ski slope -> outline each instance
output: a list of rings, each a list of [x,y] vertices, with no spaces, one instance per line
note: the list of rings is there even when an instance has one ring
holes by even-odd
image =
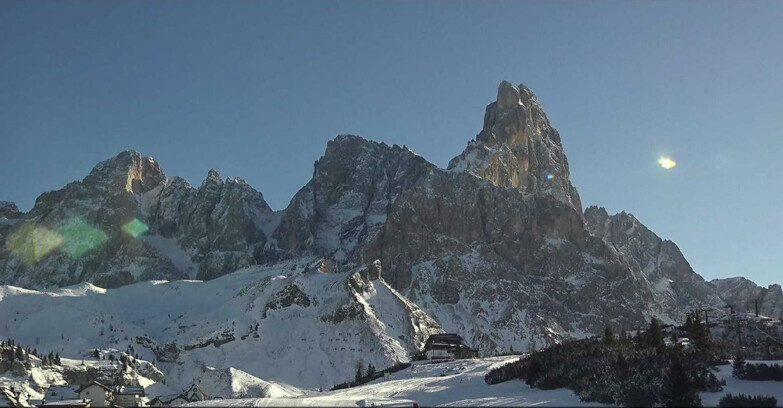
[[[416,362],[408,369],[392,374],[390,380],[382,379],[354,388],[313,394],[300,398],[290,398],[242,399],[215,401],[205,401],[188,405],[193,406],[406,406],[412,406],[414,401],[421,406],[607,406],[602,404],[581,402],[573,392],[567,389],[541,390],[531,388],[522,382],[516,380],[490,386],[484,382],[484,375],[492,368],[518,359],[518,356],[506,356],[452,361],[440,363]]]

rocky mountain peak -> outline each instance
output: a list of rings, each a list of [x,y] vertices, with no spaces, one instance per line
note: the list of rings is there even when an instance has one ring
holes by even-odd
[[[5,218],[10,219],[17,218],[23,214],[18,210],[17,204],[7,201],[0,201],[0,218]]]
[[[84,180],[84,184],[113,189],[118,187],[128,192],[136,194],[142,194],[156,187],[166,180],[166,176],[159,164],[154,158],[144,156],[137,151],[126,150],[114,157],[98,163]]]
[[[202,183],[200,188],[220,187],[224,182],[220,174],[214,169],[210,169],[208,172],[206,177]]]
[[[663,305],[673,315],[681,314],[683,309],[707,306],[719,306],[721,302],[720,296],[713,287],[694,271],[676,244],[671,241],[662,239],[648,228],[632,214],[624,211],[610,216],[604,207],[589,206],[584,213],[587,228],[593,236],[600,238],[624,255],[632,268],[642,273],[652,285]]]
[[[725,301],[726,304],[732,305],[737,312],[751,312],[755,311],[755,303],[758,302],[760,315],[775,317],[783,315],[783,290],[779,284],[773,284],[765,288],[743,277],[730,277],[732,278],[714,279],[710,281]]]
[[[500,84],[498,88],[498,94],[496,103],[500,109],[509,109],[522,104],[520,98],[520,94],[519,89],[507,81],[503,80]]]
[[[523,85],[515,86],[506,80],[499,84],[496,100],[488,105],[485,112],[483,129],[461,154],[450,161],[448,168],[452,171],[464,171],[488,180],[497,186],[517,188],[527,193],[541,195],[550,195],[574,208],[581,214],[581,203],[577,191],[571,184],[568,164],[560,139],[559,133],[552,127],[535,94]]]

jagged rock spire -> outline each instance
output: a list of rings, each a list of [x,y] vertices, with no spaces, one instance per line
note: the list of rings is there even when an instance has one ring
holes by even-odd
[[[551,195],[559,200],[567,203],[581,213],[581,203],[577,190],[570,184],[568,163],[557,131],[551,126],[545,113],[534,93],[522,84],[517,87],[506,81],[502,81],[499,86],[496,100],[488,105],[485,113],[483,130],[470,142],[464,152],[450,161],[448,168],[453,171],[465,171],[488,180],[497,186],[517,188],[533,194]]]

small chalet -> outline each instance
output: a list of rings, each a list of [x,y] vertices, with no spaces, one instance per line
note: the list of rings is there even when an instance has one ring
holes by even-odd
[[[181,393],[177,394],[158,396],[152,399],[149,403],[150,406],[176,406],[191,402],[205,401],[213,398],[205,392],[201,386],[194,383],[187,389]]]
[[[455,359],[478,358],[478,350],[469,347],[461,336],[455,333],[432,334],[426,341],[423,352],[426,358],[431,360],[436,359]]]
[[[112,388],[96,381],[83,386],[78,389],[79,398],[83,400],[91,400],[91,407],[110,407],[114,398]]]
[[[134,386],[118,386],[115,391],[114,396],[115,399],[114,404],[122,407],[134,407],[143,406],[142,397],[146,396],[142,387]]]
[[[210,400],[212,399],[210,395],[206,393],[200,385],[193,383],[188,389],[183,392],[184,396],[191,402],[200,401]]]

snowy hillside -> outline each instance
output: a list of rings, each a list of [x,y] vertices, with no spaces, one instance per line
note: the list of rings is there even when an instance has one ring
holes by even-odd
[[[318,272],[314,259],[299,259],[268,266],[248,268],[211,281],[150,281],[107,290],[86,283],[51,291],[36,291],[6,286],[0,287],[0,338],[12,337],[23,344],[35,344],[39,349],[57,351],[65,357],[82,358],[96,348],[112,347],[121,351],[131,345],[141,358],[152,361],[166,376],[167,391],[176,392],[202,378],[202,384],[215,384],[209,392],[223,397],[246,395],[247,391],[240,383],[253,383],[245,375],[311,389],[325,388],[353,378],[356,362],[381,368],[408,360],[409,352],[420,347],[430,333],[441,331],[436,323],[414,305],[402,298],[381,279],[368,280],[365,274],[329,274]]]
[[[95,380],[99,380],[103,382],[120,377],[125,381],[143,386],[150,386],[163,379],[163,374],[145,360],[135,360],[134,366],[125,370],[119,360],[110,361],[104,360],[74,359],[62,358],[61,365],[47,365],[35,356],[28,356],[29,367],[19,364],[13,365],[13,369],[0,374],[0,387],[8,389],[12,388],[23,391],[27,399],[42,399],[47,389],[51,386],[64,386],[76,383],[88,383]]]
[[[605,406],[601,404],[581,402],[573,392],[566,389],[546,390],[532,389],[520,381],[511,381],[495,385],[485,384],[484,376],[491,368],[516,360],[516,356],[478,359],[462,360],[433,364],[417,362],[410,368],[393,374],[389,380],[380,379],[362,386],[336,391],[313,394],[303,398],[267,399],[244,399],[204,402],[189,405],[195,406],[373,406],[371,405],[412,406],[412,402],[416,402],[421,406]]]
[[[311,394],[300,398],[240,399],[194,403],[189,406],[369,406],[375,405],[410,406],[415,401],[421,406],[612,406],[603,404],[581,402],[573,392],[567,389],[542,390],[528,387],[523,381],[513,380],[494,385],[485,384],[484,375],[492,368],[515,360],[519,357],[509,356],[467,360],[460,360],[443,363],[431,364],[417,362],[410,368],[393,374],[389,380],[381,379],[359,387],[336,391]],[[700,397],[704,406],[717,406],[719,400],[728,393],[772,396],[783,402],[783,388],[775,381],[742,381],[731,376],[731,365],[718,366],[717,378],[727,381],[721,392],[701,392]],[[780,363],[780,360],[766,363]]]

